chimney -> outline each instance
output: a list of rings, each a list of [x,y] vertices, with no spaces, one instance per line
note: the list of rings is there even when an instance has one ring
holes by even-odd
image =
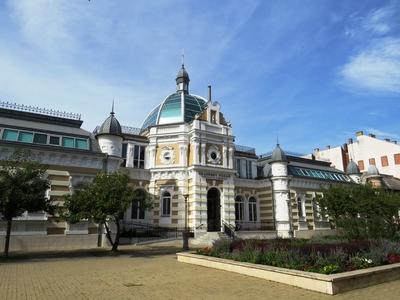
[[[397,141],[393,140],[395,141],[391,141],[395,144],[397,144]]]
[[[357,131],[356,134],[356,136],[360,136],[364,135],[363,131]]]
[[[352,144],[353,143],[353,139],[351,138],[349,138],[347,144]]]
[[[211,101],[212,96],[211,98],[212,93],[211,89],[211,85],[208,85],[208,101]]]
[[[390,139],[388,138],[383,139],[387,142],[390,142]]]
[[[376,135],[371,133],[368,134],[369,137],[376,138]]]
[[[328,150],[329,149],[332,147],[329,145],[326,146]]]

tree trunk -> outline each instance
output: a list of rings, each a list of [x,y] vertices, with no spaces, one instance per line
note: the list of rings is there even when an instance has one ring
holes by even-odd
[[[8,219],[10,220],[7,220],[7,224],[6,235],[5,242],[4,253],[6,257],[8,257],[9,251],[10,238],[11,232],[12,223],[12,219]]]
[[[104,224],[106,231],[106,236],[112,246],[114,246],[114,242],[113,242],[111,237],[111,233],[107,224],[107,222],[104,222]]]
[[[116,235],[114,241],[113,247],[112,248],[112,252],[117,252],[118,250],[120,234],[120,227],[119,220],[118,216],[115,216],[114,218],[115,220],[117,231],[116,230]]]

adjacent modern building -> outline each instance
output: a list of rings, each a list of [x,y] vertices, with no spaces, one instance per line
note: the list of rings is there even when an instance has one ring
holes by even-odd
[[[355,181],[363,183],[370,182],[377,186],[380,186],[395,190],[400,190],[400,144],[389,139],[379,139],[373,134],[364,135],[363,131],[357,131],[355,141],[351,137],[343,146],[333,147],[329,146],[323,150],[316,148],[311,156],[318,160],[331,162],[332,166],[340,170],[345,171],[352,176]],[[379,181],[374,180],[370,181],[370,178],[379,178]]]
[[[154,204],[152,211],[145,211],[140,207],[138,199],[132,199],[132,204],[121,220],[122,224],[141,223],[182,230],[186,222],[197,240],[206,239],[233,227],[240,236],[306,236],[329,231],[331,227],[327,216],[321,215],[315,199],[328,185],[353,183],[354,179],[344,172],[347,166],[316,159],[311,159],[285,153],[279,144],[270,154],[257,155],[254,148],[235,145],[233,127],[223,113],[221,104],[211,98],[211,86],[207,99],[189,92],[189,76],[183,65],[176,78],[176,89],[145,116],[141,128],[121,126],[113,109],[105,121],[92,132],[81,129],[82,121],[79,115],[0,102],[0,159],[5,159],[18,148],[29,148],[37,159],[48,165],[51,185],[47,195],[54,201],[62,202],[65,194],[71,193],[83,182],[88,182],[100,171],[109,172],[120,171],[128,175],[133,186],[152,195]],[[40,212],[26,214],[16,220],[12,235],[20,235],[20,245],[24,245],[23,237],[33,243],[32,235],[37,235],[38,247],[47,240],[68,240],[80,245],[98,243],[97,236],[103,229],[89,222],[70,224]],[[400,150],[393,149],[386,153],[388,166],[398,164],[395,156]],[[357,159],[365,161],[368,154],[359,146],[353,146]],[[384,160],[376,155],[370,158]],[[0,234],[4,231],[4,227],[0,227]]]

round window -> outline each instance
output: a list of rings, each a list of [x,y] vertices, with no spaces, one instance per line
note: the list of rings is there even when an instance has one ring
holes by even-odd
[[[217,153],[216,152],[212,152],[210,155],[211,159],[216,160],[217,158]]]
[[[164,159],[168,161],[171,159],[171,153],[169,152],[165,152],[163,156]]]

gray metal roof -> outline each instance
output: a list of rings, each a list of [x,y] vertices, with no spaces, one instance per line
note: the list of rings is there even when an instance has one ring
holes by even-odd
[[[271,157],[270,163],[275,162],[286,162],[288,161],[286,156],[285,152],[281,149],[279,144],[278,143],[276,147],[273,151]]]
[[[188,73],[185,68],[183,64],[182,63],[182,67],[179,71],[176,78],[176,83],[178,84],[184,82],[188,83],[190,81]]]
[[[350,175],[355,174],[360,174],[360,171],[358,165],[352,160],[351,160],[348,165],[346,169],[346,173]]]
[[[121,126],[119,122],[115,116],[114,112],[111,112],[110,115],[103,123],[100,127],[98,131],[97,135],[107,134],[112,135],[122,135],[122,131]]]
[[[368,167],[367,174],[368,175],[379,175],[379,172],[376,166],[375,165],[371,165]]]

